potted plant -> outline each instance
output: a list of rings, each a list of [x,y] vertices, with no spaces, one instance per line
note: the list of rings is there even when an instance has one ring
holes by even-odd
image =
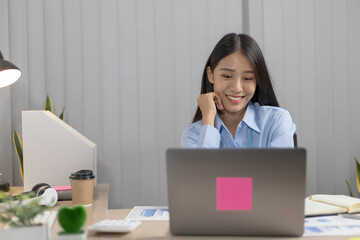
[[[356,185],[358,192],[359,194],[360,192],[360,164],[358,160],[357,160],[355,156],[354,157],[354,158],[356,166]],[[346,182],[346,183],[348,187],[349,191],[351,197],[355,197],[353,192],[352,191],[352,190],[348,181],[347,179]]]
[[[16,197],[7,196],[4,192],[0,192],[0,198],[3,203],[0,204],[0,222],[3,226],[3,229],[0,229],[0,239],[24,239],[45,240],[49,238],[48,229],[46,225],[35,222],[36,215],[42,214],[46,210],[50,208],[46,206],[40,205],[40,198],[36,198],[32,199],[35,195],[33,192],[21,194]]]
[[[65,207],[65,206],[60,208],[58,212],[58,221],[63,230],[63,231],[58,233],[56,239],[59,240],[79,240],[86,239],[86,233],[82,228],[85,222],[86,218],[86,212],[83,206],[77,205],[79,206],[74,206],[73,208]]]
[[[21,177],[23,182],[24,182],[23,167],[23,145],[20,137],[17,131],[15,130],[14,129],[13,136],[13,141],[15,148],[19,161],[19,165]],[[45,99],[43,110],[45,110],[49,111],[53,113],[53,109],[51,101],[49,95],[47,95],[46,100]],[[64,121],[65,114],[64,111],[64,107],[59,117],[59,118]]]

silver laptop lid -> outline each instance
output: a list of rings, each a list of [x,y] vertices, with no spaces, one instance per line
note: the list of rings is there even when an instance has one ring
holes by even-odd
[[[173,235],[217,235],[302,236],[304,227],[304,207],[305,189],[306,153],[305,149],[299,148],[295,149],[170,149],[166,151],[167,165],[168,194],[170,217],[170,230]]]

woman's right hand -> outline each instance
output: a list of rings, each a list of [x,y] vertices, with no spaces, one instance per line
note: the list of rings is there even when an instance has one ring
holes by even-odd
[[[197,100],[197,102],[202,114],[202,125],[204,125],[208,124],[212,126],[214,126],[214,121],[217,111],[217,109],[222,110],[224,109],[222,103],[220,96],[216,93],[214,92],[210,92],[205,94],[200,94]]]

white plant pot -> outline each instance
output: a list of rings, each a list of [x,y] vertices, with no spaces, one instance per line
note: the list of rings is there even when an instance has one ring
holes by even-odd
[[[0,229],[0,239],[15,240],[21,239],[32,240],[47,240],[48,238],[47,226],[43,224],[43,225],[36,226],[18,227],[2,229]]]
[[[63,234],[57,233],[56,238],[56,240],[84,240],[86,239],[86,235],[87,235],[86,231],[81,232],[83,233],[73,234]]]

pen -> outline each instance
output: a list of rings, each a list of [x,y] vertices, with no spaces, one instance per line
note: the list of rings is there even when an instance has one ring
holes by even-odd
[[[360,215],[348,214],[345,213],[341,214],[337,214],[342,217],[349,218],[353,219],[360,220]]]

